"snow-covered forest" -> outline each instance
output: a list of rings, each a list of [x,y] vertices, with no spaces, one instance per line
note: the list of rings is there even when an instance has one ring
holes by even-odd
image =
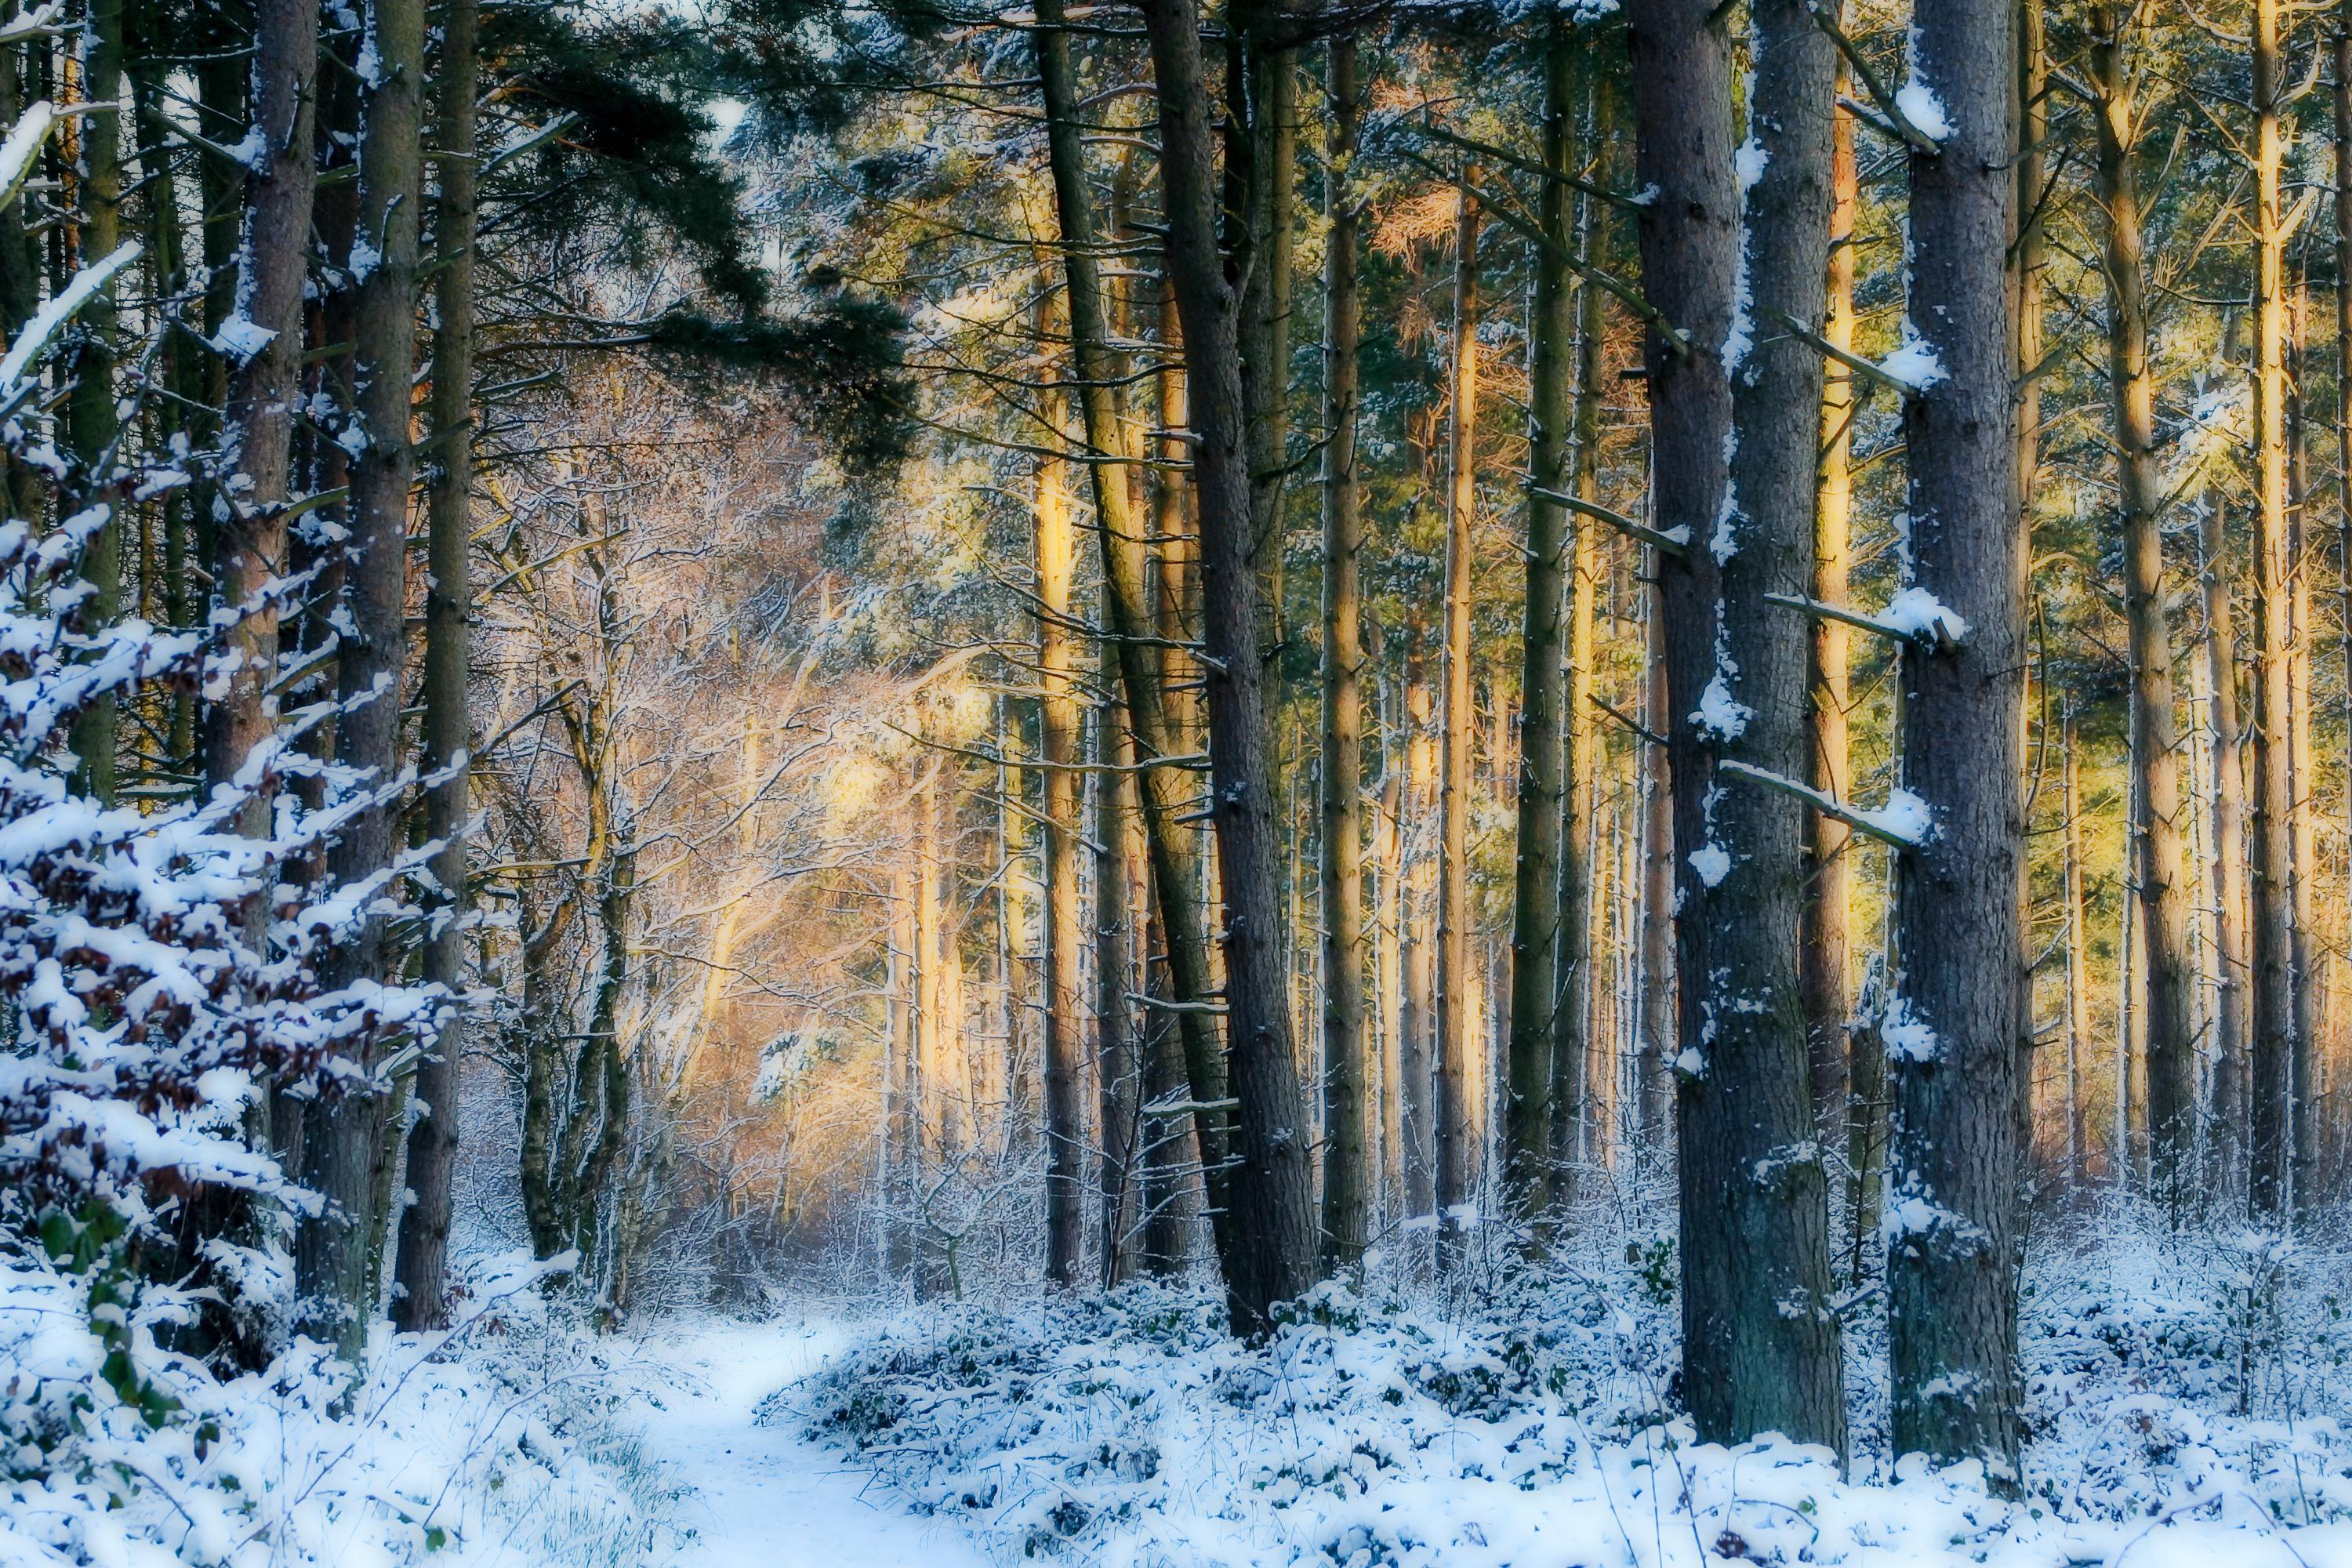
[[[950,1568],[1035,1560],[1130,1568],[1701,1568],[1709,1563],[2352,1565],[2352,0],[0,0],[0,1568]]]

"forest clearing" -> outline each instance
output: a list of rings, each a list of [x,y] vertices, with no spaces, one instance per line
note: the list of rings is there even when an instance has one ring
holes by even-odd
[[[0,0],[0,1568],[747,1568],[1059,1562],[1119,1568],[1700,1568],[1708,1563],[2352,1564],[2352,0]]]

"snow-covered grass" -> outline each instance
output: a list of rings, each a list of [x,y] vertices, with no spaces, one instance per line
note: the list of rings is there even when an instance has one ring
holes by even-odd
[[[604,1349],[548,1306],[525,1269],[488,1268],[475,1280],[467,1321],[448,1338],[380,1340],[359,1388],[314,1345],[298,1345],[264,1372],[221,1381],[159,1342],[177,1311],[168,1292],[148,1291],[132,1322],[131,1362],[142,1382],[179,1407],[129,1404],[105,1373],[107,1348],[88,1324],[80,1279],[20,1258],[0,1266],[0,1432],[9,1454],[0,1489],[0,1563],[9,1568],[150,1568],[169,1563],[236,1568],[375,1568],[420,1563],[479,1568],[562,1563],[584,1568],[631,1568],[647,1562],[667,1528],[667,1482],[640,1454],[621,1389],[599,1376]]]
[[[1110,1297],[995,1309],[942,1304],[892,1315],[818,1377],[777,1394],[764,1411],[880,1472],[918,1510],[960,1524],[1005,1560],[1049,1554],[1114,1568],[1222,1564],[1696,1564],[1734,1558],[1786,1563],[2200,1563],[2352,1562],[2352,1435],[2342,1426],[2351,1341],[2336,1292],[2343,1255],[2308,1243],[2296,1251],[2227,1230],[2172,1237],[2135,1208],[2117,1207],[2042,1221],[2025,1273],[2021,1336],[2030,1435],[2022,1500],[1994,1498],[1973,1468],[1888,1461],[1875,1296],[1858,1293],[1849,1339],[1855,1441],[1845,1469],[1830,1451],[1769,1440],[1730,1448],[1698,1444],[1678,1408],[1671,1252],[1651,1238],[1606,1233],[1542,1273],[1505,1274],[1472,1300],[1375,1276],[1361,1296],[1328,1286],[1264,1348],[1232,1343],[1213,1296],[1142,1284]]]

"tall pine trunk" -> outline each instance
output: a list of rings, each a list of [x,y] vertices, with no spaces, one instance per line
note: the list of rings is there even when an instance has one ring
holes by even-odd
[[[353,418],[363,443],[350,465],[351,565],[338,685],[346,708],[337,729],[338,760],[380,791],[398,771],[402,675],[406,658],[406,516],[415,458],[409,426],[415,354],[424,22],[422,0],[373,0],[364,22],[379,67],[362,89],[357,233],[368,239],[368,251],[356,253]],[[362,1088],[314,1108],[305,1118],[305,1183],[327,1200],[328,1212],[298,1231],[297,1270],[304,1328],[355,1361],[373,1307],[384,1216],[373,1212],[372,1190],[385,1136],[380,1097]],[[383,871],[394,850],[392,803],[380,800],[359,809],[329,855],[329,870],[340,885],[350,886]],[[332,973],[341,984],[386,978],[383,920],[368,917],[337,951]]]
[[[2024,839],[2021,783],[2025,556],[2018,502],[2011,243],[2015,237],[2016,16],[2012,0],[1938,0],[1915,6],[1910,43],[1913,79],[1941,106],[1942,137],[1911,152],[1907,325],[1938,371],[1916,380],[1906,404],[1912,584],[1966,624],[1961,640],[1908,644],[1902,654],[1901,780],[1926,805],[1927,828],[1898,858],[1895,917],[1899,962],[1884,1030],[1894,1091],[1888,1275],[1894,1449],[1983,1462],[1995,1486],[2015,1485],[2019,1436],[2012,1230],[2018,1162],[2017,1070],[2021,1026],[2021,899]]]
[[[2142,228],[2144,214],[2135,168],[2142,112],[2127,52],[2129,23],[2120,6],[2100,5],[2092,12],[2091,85],[2096,97],[2098,194],[2106,216],[2105,277],[2108,292],[2109,384],[2125,549],[2126,597],[2130,645],[2133,764],[2132,879],[2147,957],[2143,973],[2151,1182],[2161,1201],[2178,1209],[2195,1136],[2193,941],[2181,837],[2183,808],[2178,769],[2171,639],[2166,612],[2160,521],[2166,492],[2159,468]]]
[[[1573,976],[1563,957],[1581,936],[1566,921],[1562,803],[1566,790],[1582,785],[1563,776],[1569,650],[1563,645],[1564,573],[1568,570],[1569,510],[1556,497],[1570,485],[1575,412],[1576,305],[1567,262],[1574,246],[1572,191],[1566,182],[1575,150],[1576,42],[1571,19],[1558,10],[1549,14],[1543,58],[1541,155],[1545,169],[1538,220],[1548,243],[1538,248],[1529,326],[1528,495],[1527,503],[1518,776],[1504,1173],[1512,1198],[1531,1214],[1543,1211],[1551,1187],[1551,1098],[1556,1082],[1557,1013],[1583,1005],[1582,991],[1561,984]]]
[[[1320,884],[1323,916],[1322,945],[1325,1142],[1322,1218],[1324,1258],[1332,1268],[1355,1265],[1366,1246],[1370,1192],[1370,1104],[1367,1090],[1363,910],[1361,612],[1359,571],[1362,531],[1358,442],[1360,316],[1358,279],[1360,209],[1349,170],[1357,151],[1361,93],[1355,37],[1345,33],[1331,40],[1328,87],[1332,108],[1327,179],[1324,509],[1322,609]]]
[[[1722,352],[1733,401],[1727,486],[1718,515],[1690,549],[1712,561],[1714,604],[1674,607],[1713,621],[1711,658],[1703,689],[1681,722],[1716,785],[1700,803],[1686,857],[1696,873],[1682,910],[1685,982],[1700,1024],[1685,1031],[1679,1125],[1685,1387],[1702,1436],[1734,1443],[1768,1430],[1843,1449],[1838,1321],[1831,1310],[1826,1178],[1808,1083],[1808,1037],[1796,971],[1805,807],[1785,785],[1806,776],[1806,621],[1771,598],[1801,598],[1810,591],[1823,374],[1819,353],[1780,326],[1790,319],[1818,333],[1826,303],[1835,55],[1801,0],[1755,0],[1738,265],[1738,307]],[[1669,624],[1677,645],[1696,627]]]
[[[215,520],[214,589],[222,606],[238,613],[221,633],[227,689],[205,709],[205,780],[214,788],[235,782],[252,753],[276,732],[277,716],[268,690],[278,669],[279,609],[265,590],[285,573],[289,462],[302,356],[301,310],[314,183],[313,119],[318,56],[318,7],[310,0],[265,0],[257,11],[249,110],[267,142],[263,160],[247,185],[237,297],[245,317],[269,338],[231,370],[222,459],[227,504]],[[269,793],[257,787],[238,815],[239,830],[250,837],[270,833]],[[261,933],[267,912],[257,908],[248,924],[248,941]]]
[[[1468,849],[1475,723],[1472,635],[1475,578],[1475,436],[1477,407],[1477,206],[1466,189],[1461,193],[1455,232],[1444,594],[1443,691],[1440,711],[1439,874],[1434,999],[1436,1049],[1436,1199],[1444,1233],[1451,1236],[1469,1224],[1465,1206],[1475,1204],[1478,1179],[1480,1084],[1474,1036],[1479,1007],[1470,961],[1475,916],[1469,902]]]
[[[1818,1122],[1826,1133],[1851,1132],[1850,1026],[1853,1009],[1851,972],[1852,829],[1823,812],[1808,813],[1807,862],[1799,952],[1800,983],[1808,1035],[1811,1088]],[[1811,595],[1817,603],[1843,605],[1850,602],[1853,426],[1858,412],[1853,371],[1832,360],[1824,366],[1821,462],[1814,520]],[[1851,706],[1850,630],[1844,623],[1824,615],[1811,618],[1809,666],[1813,689],[1807,712],[1811,785],[1831,800],[1850,798],[1851,771],[1848,713]],[[1854,328],[1855,227],[1859,191],[1852,113],[1836,109],[1832,129],[1830,247],[1822,336],[1839,350],[1852,352]],[[1841,61],[1838,91],[1845,93],[1849,73]]]
[[[2280,114],[2284,90],[2278,0],[2255,0],[2252,34],[2252,100],[2255,116],[2256,250],[2253,439],[2255,447],[2254,626],[2250,952],[2249,1197],[2257,1216],[2281,1217],[2285,1206],[2294,1007],[2292,918],[2291,633],[2293,563],[2289,560],[2285,349],[2284,214],[2282,205],[2283,150]]]
[[[1044,811],[1042,940],[1044,1121],[1046,1159],[1046,1278],[1065,1289],[1080,1283],[1085,1236],[1086,1121],[1082,1103],[1080,965],[1078,708],[1075,693],[1076,646],[1071,628],[1075,557],[1067,461],[1054,456],[1037,465],[1034,514],[1034,572],[1039,607],[1039,725]],[[1045,399],[1046,441],[1066,439],[1061,397]]]
[[[1169,275],[1181,319],[1192,425],[1202,593],[1211,784],[1224,928],[1226,1037],[1234,1133],[1225,1184],[1234,1243],[1224,1256],[1234,1328],[1244,1335],[1265,1331],[1273,1305],[1301,1294],[1314,1280],[1319,1258],[1304,1117],[1285,994],[1278,859],[1256,616],[1256,561],[1234,299],[1217,246],[1213,141],[1198,14],[1193,0],[1148,0],[1142,7],[1161,110],[1161,161]]]
[[[73,629],[87,632],[110,626],[123,613],[123,503],[111,496],[100,499],[120,463],[116,372],[119,310],[115,282],[109,281],[80,308],[64,411],[68,463],[60,516],[103,505],[109,514],[84,542],[78,574],[89,591],[68,616]],[[122,89],[123,13],[121,0],[88,0],[80,30],[83,97],[94,109],[80,122],[80,167],[74,182],[79,261],[86,268],[106,261],[121,243],[122,119],[116,107]],[[110,806],[117,790],[117,698],[108,690],[87,704],[74,720],[70,733],[82,792]]]
[[[465,826],[468,814],[469,541],[471,521],[478,59],[476,0],[449,0],[443,19],[442,68],[436,107],[439,185],[435,210],[436,288],[429,415],[434,450],[427,485],[428,576],[425,591],[424,768],[441,778],[425,795],[425,833],[441,845],[432,867],[444,900],[424,950],[423,979],[457,994],[463,987],[467,912],[471,909]],[[401,1223],[394,1321],[404,1332],[445,1326],[446,1264],[451,1217],[451,1185],[459,1131],[459,1063],[466,1040],[463,1015],[454,1011],[416,1074],[417,1117],[408,1141],[406,1185],[415,1199]]]
[[[2207,1156],[2213,1171],[2208,1187],[2225,1201],[2242,1195],[2247,1176],[2248,1138],[2249,883],[2245,770],[2238,688],[2238,648],[2223,500],[2218,489],[2208,493],[2200,519],[2200,576],[2204,612],[2203,658],[2208,691],[2207,722],[2210,762],[2209,813],[2213,825],[2208,876],[2213,905],[2213,1061]]]
[[[1600,775],[1593,737],[1594,626],[1600,554],[1590,513],[1574,512],[1566,519],[1566,674],[1562,702],[1558,951],[1551,1004],[1549,1151],[1554,1206],[1563,1206],[1576,1197],[1580,1134],[1588,1122],[1587,1076],[1599,991],[1593,925],[1595,862],[1593,808]],[[1572,441],[1574,494],[1588,505],[1597,503],[1606,312],[1601,290],[1585,282],[1576,295],[1576,353]],[[1547,118],[1546,137],[1559,139],[1553,170],[1580,155],[1579,142],[1596,148],[1605,142],[1609,122],[1604,73],[1588,54],[1574,70],[1587,133],[1580,140]],[[1588,264],[1607,265],[1606,207],[1588,192],[1577,207],[1576,253]],[[1561,90],[1549,78],[1557,62],[1547,54],[1547,93]],[[1559,254],[1549,250],[1538,264],[1551,266]]]

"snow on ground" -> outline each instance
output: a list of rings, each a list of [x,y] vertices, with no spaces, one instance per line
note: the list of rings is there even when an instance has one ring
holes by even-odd
[[[987,1560],[966,1534],[948,1521],[918,1514],[888,1483],[824,1446],[806,1440],[797,1426],[761,1421],[761,1405],[821,1373],[856,1342],[856,1327],[839,1320],[749,1324],[690,1318],[659,1323],[632,1342],[648,1387],[637,1440],[676,1491],[669,1524],[679,1542],[671,1560],[680,1568],[784,1568],[805,1562],[814,1568],[978,1568]]]
[[[913,1509],[955,1524],[1000,1562],[1045,1557],[1116,1568],[1315,1564],[1315,1568],[1691,1568],[1727,1562],[2136,1568],[2352,1568],[2352,1435],[2340,1424],[2347,1363],[2340,1254],[2281,1255],[2254,1238],[2116,1240],[2110,1215],[2041,1239],[2026,1281],[2023,1356],[2031,1432],[2023,1500],[1990,1496],[1975,1469],[1889,1464],[1884,1445],[1882,1352],[1858,1310],[1850,1348],[1857,1437],[1848,1477],[1830,1451],[1769,1440],[1729,1449],[1699,1444],[1675,1410],[1670,1256],[1637,1246],[1621,1265],[1496,1283],[1476,1303],[1369,1287],[1364,1300],[1330,1286],[1265,1349],[1234,1345],[1208,1293],[1146,1285],[1056,1305],[933,1305],[876,1320],[810,1379],[779,1392],[761,1413],[890,1479]]]

